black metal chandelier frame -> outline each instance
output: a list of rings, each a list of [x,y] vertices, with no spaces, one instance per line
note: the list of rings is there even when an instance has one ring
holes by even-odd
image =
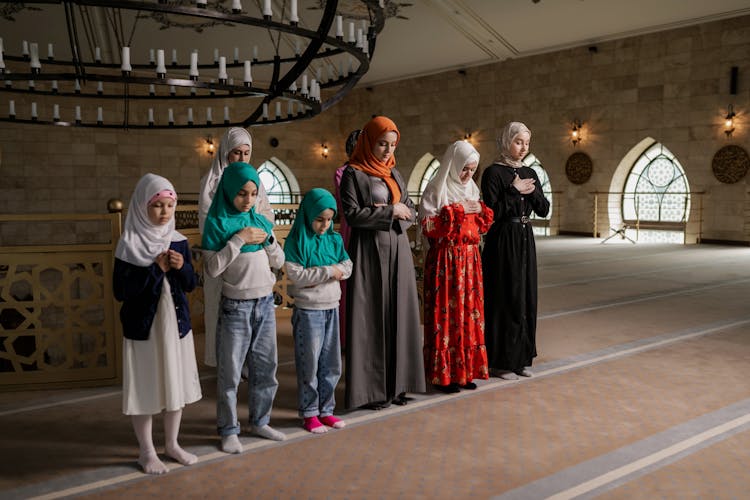
[[[109,0],[43,0],[23,2],[26,4],[64,4],[68,37],[72,57],[68,60],[49,58],[43,62],[44,68],[30,66],[29,54],[16,55],[0,53],[0,62],[7,61],[12,68],[0,67],[0,76],[5,82],[0,92],[66,99],[74,98],[117,99],[124,102],[121,122],[113,123],[99,119],[95,122],[79,120],[65,121],[56,116],[50,120],[42,120],[32,114],[30,118],[17,117],[11,108],[7,115],[0,110],[0,121],[62,126],[139,129],[175,129],[215,127],[219,125],[246,127],[286,122],[313,117],[340,101],[368,71],[378,35],[384,27],[384,14],[382,0],[360,0],[366,7],[371,19],[362,41],[344,40],[343,34],[329,35],[337,15],[338,0],[326,1],[317,30],[306,29],[293,22],[275,22],[270,16],[254,17],[237,10],[229,12],[204,6],[187,6],[163,1]],[[251,61],[253,66],[272,66],[272,78],[262,86],[252,81],[237,85],[232,80],[202,81],[196,77],[170,78],[165,74],[154,74],[154,63],[132,65],[132,70],[127,71],[120,65],[83,58],[74,10],[76,6],[91,7],[180,15],[226,23],[263,28],[309,40],[305,50],[294,57],[281,58],[277,51],[272,59]],[[132,121],[129,110],[129,102],[154,102],[166,99],[180,101],[186,100],[207,102],[231,99],[250,103],[249,112],[241,121],[230,121],[226,115],[222,121],[189,122],[185,124]],[[296,87],[296,82],[308,69],[313,61],[347,53],[360,64],[355,70],[351,64],[348,72],[326,82],[315,82],[319,92],[304,92]],[[274,99],[297,103],[297,112],[291,103],[283,116],[277,111],[272,117],[267,110]],[[100,88],[95,91],[86,82],[103,82],[121,85],[122,92],[103,93]],[[188,72],[192,66],[173,63],[167,67],[170,72]],[[34,81],[55,82],[51,90],[36,90]],[[158,95],[144,90],[157,87],[170,87],[170,95]],[[226,69],[243,67],[244,61],[226,61]],[[74,91],[58,89],[56,82],[68,82],[69,86],[75,85]],[[219,65],[215,63],[197,65],[199,70],[216,69]],[[176,95],[175,88],[188,89],[191,95]],[[325,101],[321,99],[319,88],[328,90]],[[22,88],[13,82],[29,82],[28,88]],[[282,66],[290,64],[290,68],[284,72]],[[210,92],[198,95],[198,90]]]

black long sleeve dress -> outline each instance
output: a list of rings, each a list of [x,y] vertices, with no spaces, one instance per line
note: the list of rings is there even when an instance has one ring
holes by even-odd
[[[516,168],[496,163],[488,167],[481,178],[483,202],[495,212],[495,220],[486,236],[482,259],[484,282],[485,318],[485,341],[490,369],[519,373],[531,364],[536,354],[536,329],[538,296],[536,251],[532,225],[525,221],[532,211],[543,218],[549,213],[549,201],[545,198],[538,177],[531,167]],[[521,178],[534,178],[536,183],[534,192],[523,196],[512,185],[516,173]]]

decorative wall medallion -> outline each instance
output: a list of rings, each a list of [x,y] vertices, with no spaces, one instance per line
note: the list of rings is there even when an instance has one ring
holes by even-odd
[[[713,173],[717,180],[723,183],[732,184],[737,182],[744,178],[750,167],[750,158],[747,153],[742,147],[735,145],[727,145],[718,150],[714,156],[712,162],[712,167]]]
[[[588,181],[591,176],[593,169],[592,160],[586,153],[580,152],[576,152],[569,157],[566,163],[565,169],[566,175],[569,181],[575,184],[582,184]]]

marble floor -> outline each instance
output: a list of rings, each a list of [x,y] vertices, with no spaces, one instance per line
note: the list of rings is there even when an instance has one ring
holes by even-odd
[[[367,499],[372,498],[503,498],[524,499],[551,498],[747,498],[750,490],[750,262],[750,247],[640,244],[571,237],[538,238],[539,274],[538,354],[532,378],[508,382],[495,377],[479,383],[479,389],[454,395],[417,393],[408,405],[377,411],[336,412],[349,423],[346,428],[315,436],[303,430],[296,413],[296,388],[289,318],[279,318],[279,388],[271,423],[288,437],[281,443],[240,435],[246,452],[232,456],[220,452],[215,431],[215,375],[211,368],[200,366],[204,399],[184,409],[181,444],[199,456],[199,463],[187,468],[166,459],[171,472],[159,477],[142,474],[135,463],[137,447],[128,418],[121,414],[121,393],[118,387],[0,393],[0,498],[130,498],[134,497]],[[164,442],[160,418],[155,419],[155,442]],[[240,417],[246,420],[247,410],[242,398]],[[203,337],[196,337],[200,360]]]

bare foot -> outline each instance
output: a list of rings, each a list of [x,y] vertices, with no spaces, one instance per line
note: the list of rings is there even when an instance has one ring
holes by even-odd
[[[139,456],[137,462],[143,469],[144,473],[158,475],[165,474],[169,470],[158,457],[155,453],[148,453],[148,454]]]
[[[178,462],[183,465],[190,465],[195,464],[198,460],[197,456],[188,452],[183,449],[178,445],[174,447],[166,448],[165,450],[165,454]]]

